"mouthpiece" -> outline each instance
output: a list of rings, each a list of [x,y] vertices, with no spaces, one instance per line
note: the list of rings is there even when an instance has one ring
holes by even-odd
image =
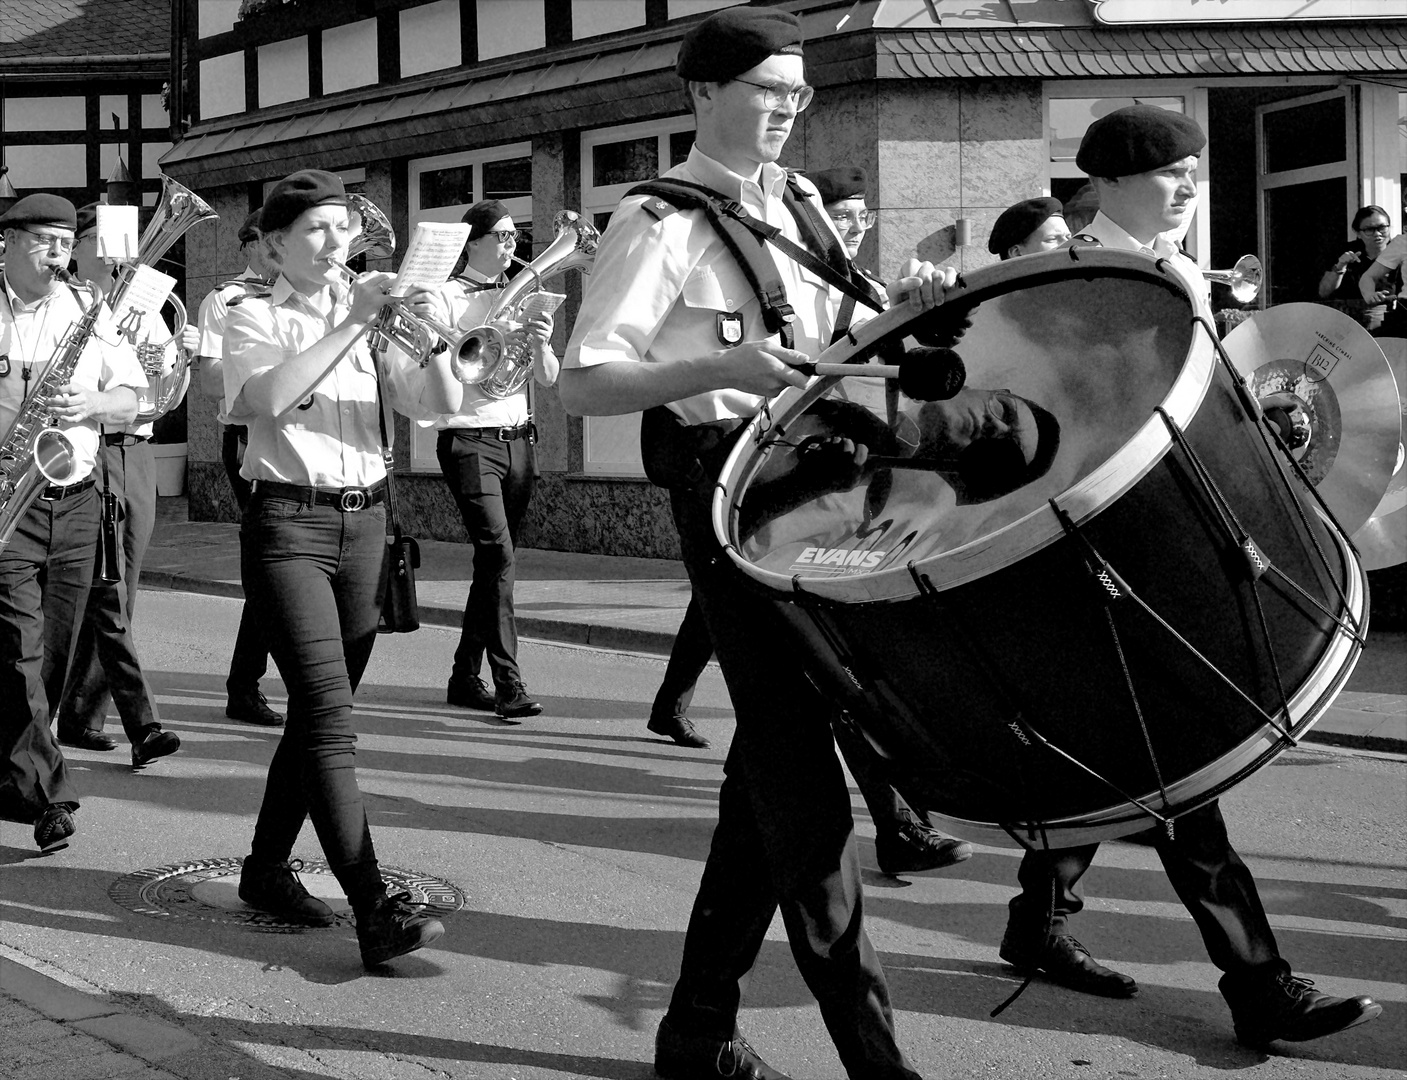
[[[67,283],[71,282],[73,278],[70,272],[64,266],[52,265],[49,269],[54,278],[62,282]]]

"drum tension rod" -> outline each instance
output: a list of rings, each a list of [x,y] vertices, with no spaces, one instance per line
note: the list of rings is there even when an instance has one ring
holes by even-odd
[[[1285,471],[1285,461],[1289,462],[1297,477],[1338,531],[1354,554],[1359,554],[1356,547],[1304,469],[1303,465],[1290,454],[1277,432],[1270,426],[1244,378],[1237,370],[1220,339],[1201,315],[1192,320],[1208,334],[1220,362],[1227,372],[1247,413],[1255,419],[1255,425],[1262,439],[1270,450],[1283,482],[1290,487]],[[1348,618],[1330,611],[1316,598],[1287,576],[1276,572],[1294,591],[1351,636],[1361,648],[1367,646],[1361,622],[1349,609],[1348,601],[1299,499],[1292,499],[1300,522],[1312,545],[1322,567],[1331,581]],[[1170,429],[1175,427],[1165,413],[1164,418]]]

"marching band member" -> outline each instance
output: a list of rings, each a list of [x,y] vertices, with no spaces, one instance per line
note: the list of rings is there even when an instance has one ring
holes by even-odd
[[[534,491],[536,437],[526,387],[498,400],[467,387],[459,411],[437,419],[437,458],[474,549],[473,574],[446,694],[450,705],[489,711],[510,724],[543,711],[526,689],[517,660],[517,635],[513,604],[516,536]],[[446,284],[442,293],[455,325],[462,331],[481,325],[505,283],[519,234],[502,202],[487,199],[472,206],[461,219],[470,226],[464,274]],[[535,315],[509,337],[525,341],[532,354],[533,379],[545,387],[557,380],[559,362],[549,343],[554,323],[549,315]],[[494,685],[491,691],[479,674],[486,659]]]
[[[119,511],[116,524],[122,556],[121,579],[111,584],[94,575],[57,717],[57,734],[62,745],[101,751],[114,750],[116,742],[103,732],[109,697],[116,706],[130,745],[133,768],[178,751],[181,741],[175,733],[163,730],[155,697],[140,665],[131,623],[137,597],[141,566],[156,520],[155,458],[149,442],[154,422],[135,420],[103,430],[100,452],[106,460],[106,475],[98,474],[114,494]],[[79,208],[73,255],[79,277],[90,283],[103,297],[108,295],[114,282],[113,268],[97,251],[97,203]],[[170,338],[169,328],[160,314],[152,314],[141,330],[145,340]],[[195,329],[188,326],[182,347],[194,347]],[[167,346],[166,363],[174,362],[175,342]],[[146,404],[146,385],[139,398],[139,408]]]
[[[1035,254],[1060,247],[1069,241],[1071,234],[1064,217],[1064,208],[1059,200],[1048,197],[1024,200],[1009,207],[996,219],[989,239],[988,250],[1005,261],[1022,255]]]
[[[353,907],[363,963],[370,968],[441,937],[444,926],[409,904],[405,893],[390,897],[380,874],[355,769],[352,699],[376,639],[387,552],[382,408],[393,405],[414,415],[453,412],[459,405],[460,385],[449,372],[447,354],[429,358],[423,371],[397,352],[379,368],[366,339],[368,327],[387,302],[389,273],[362,273],[347,288],[336,262],[345,259],[352,234],[345,190],[335,174],[305,169],[283,179],[271,190],[260,217],[263,240],[282,272],[270,289],[231,308],[223,337],[223,376],[230,418],[248,426],[248,445],[241,471],[253,489],[243,519],[242,576],[269,632],[271,649],[290,694],[286,724],[272,763],[249,854],[243,865],[238,894],[251,906],[314,925],[331,925],[334,914],[302,887],[289,860],[305,818],[310,817],[330,866]]]
[[[76,457],[71,484],[46,487],[16,521],[8,543],[0,551],[0,717],[0,819],[34,824],[34,840],[42,850],[56,850],[74,833],[79,799],[49,725],[58,703],[78,630],[78,619],[91,582],[99,535],[99,501],[93,476],[100,424],[124,424],[135,418],[139,393],[146,389],[147,381],[129,345],[108,345],[95,334],[89,338],[68,381],[46,403],[48,414],[71,440]],[[0,326],[0,429],[9,443],[17,417],[25,410],[71,327],[81,318],[92,298],[55,277],[68,263],[77,223],[73,204],[57,196],[36,193],[19,200],[0,219],[5,251]]]
[[[250,483],[239,474],[247,442],[247,426],[228,422],[228,404],[225,399],[222,367],[223,333],[231,304],[270,287],[279,269],[269,263],[258,229],[260,210],[248,214],[237,235],[246,268],[237,278],[222,284],[209,292],[200,305],[197,322],[200,336],[197,361],[204,391],[220,401],[218,419],[222,426],[222,461],[241,515],[250,500]],[[284,718],[270,707],[258,684],[266,672],[269,652],[266,636],[248,600],[243,607],[226,683],[227,691],[226,717],[261,726],[281,726]]]
[[[773,257],[791,309],[795,348],[784,347],[764,329],[759,301],[701,210],[678,210],[657,198],[635,195],[621,203],[601,241],[558,383],[563,405],[575,415],[644,411],[641,448],[652,476],[668,487],[685,565],[706,619],[738,717],[720,796],[719,820],[686,936],[680,977],[655,1042],[655,1069],[667,1080],[723,1076],[779,1077],[739,1034],[737,1022],[744,982],[779,905],[796,959],[850,1076],[917,1077],[897,1047],[884,974],[863,927],[860,875],[849,794],[827,721],[834,707],[803,676],[804,661],[773,604],[749,591],[717,544],[710,517],[713,482],[737,433],[768,397],[808,381],[795,367],[826,345],[839,296],[786,258]],[[795,244],[808,239],[787,207],[787,175],[775,162],[813,90],[805,84],[800,24],[794,15],[774,8],[734,7],[714,13],[691,29],[682,41],[676,70],[687,88],[698,126],[688,161],[665,174],[712,188],[778,228]],[[956,274],[911,261],[889,291],[919,312],[939,302]],[[797,181],[820,217],[814,186]]]
[[[1231,1010],[1237,1038],[1257,1049],[1277,1040],[1306,1041],[1373,1019],[1382,1009],[1370,997],[1337,998],[1315,990],[1311,981],[1295,977],[1280,955],[1252,875],[1231,844],[1217,800],[1178,818],[1171,838],[1159,831],[1154,842],[1170,882],[1197,924],[1212,962],[1224,972],[1218,986]],[[1196,264],[1170,239],[1192,214],[1196,194],[1195,167],[1206,140],[1201,128],[1188,117],[1152,106],[1133,105],[1096,119],[1086,132],[1076,158],[1098,192],[1100,210],[1076,240],[1091,239],[1107,247],[1142,251],[1181,266],[1188,281],[1199,283],[1205,301],[1210,288]],[[1017,875],[1023,891],[1011,900],[1009,920],[999,955],[1021,971],[1041,970],[1052,980],[1077,990],[1114,997],[1131,997],[1138,991],[1134,979],[1101,966],[1068,931],[1068,918],[1084,906],[1075,886],[1094,858],[1097,843],[1073,848],[1026,852]]]

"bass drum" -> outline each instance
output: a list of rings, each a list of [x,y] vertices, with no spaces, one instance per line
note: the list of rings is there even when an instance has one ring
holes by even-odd
[[[1215,337],[1200,281],[1188,281],[1170,264],[1136,253],[1077,247],[1001,263],[969,274],[941,307],[919,316],[887,311],[821,356],[823,362],[858,363],[880,354],[888,363],[964,365],[966,386],[946,401],[913,401],[891,381],[830,375],[783,394],[751,424],[725,466],[713,507],[717,535],[737,568],[774,596],[813,660],[809,675],[850,713],[889,766],[898,789],[938,815],[955,836],[1032,846],[1069,846],[1128,834],[1193,811],[1265,765],[1306,732],[1344,684],[1362,648],[1367,616],[1366,579],[1349,543],[1273,443]]]

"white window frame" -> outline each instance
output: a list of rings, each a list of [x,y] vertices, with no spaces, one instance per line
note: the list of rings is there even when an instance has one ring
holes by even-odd
[[[413,159],[408,164],[408,218],[410,229],[422,221],[458,222],[469,207],[483,198],[483,165],[491,162],[532,156],[532,145],[530,140],[491,147]],[[469,202],[426,210],[420,206],[420,179],[424,173],[467,165],[472,166],[471,181],[472,198]],[[437,472],[439,468],[435,447],[438,434],[436,429],[411,422],[411,472]],[[502,200],[510,216],[518,220],[532,222],[533,202],[531,195]]]
[[[1043,194],[1050,196],[1052,178],[1080,178],[1087,175],[1072,162],[1051,161],[1051,100],[1070,98],[1159,98],[1182,97],[1184,104],[1184,114],[1194,120],[1207,132],[1209,125],[1206,86],[1187,81],[1134,80],[1046,81],[1043,87],[1042,118],[1042,158],[1045,168],[1046,183]],[[1188,253],[1205,269],[1210,245],[1210,181],[1214,164],[1214,148],[1209,141],[1199,158],[1196,173],[1197,209],[1186,239]]]
[[[629,189],[640,181],[595,186],[590,181],[594,173],[594,150],[598,146],[638,139],[653,135],[658,139],[658,160],[665,169],[671,167],[668,154],[670,136],[697,128],[693,115],[687,114],[583,132],[581,139],[581,203],[583,216],[590,220],[598,213],[613,211]],[[641,413],[632,413],[614,416],[585,417],[583,423],[583,474],[596,477],[642,478],[645,474],[639,453],[638,433]],[[606,458],[598,452],[593,453],[593,443],[598,447],[607,442],[635,447],[634,455],[623,459]]]

